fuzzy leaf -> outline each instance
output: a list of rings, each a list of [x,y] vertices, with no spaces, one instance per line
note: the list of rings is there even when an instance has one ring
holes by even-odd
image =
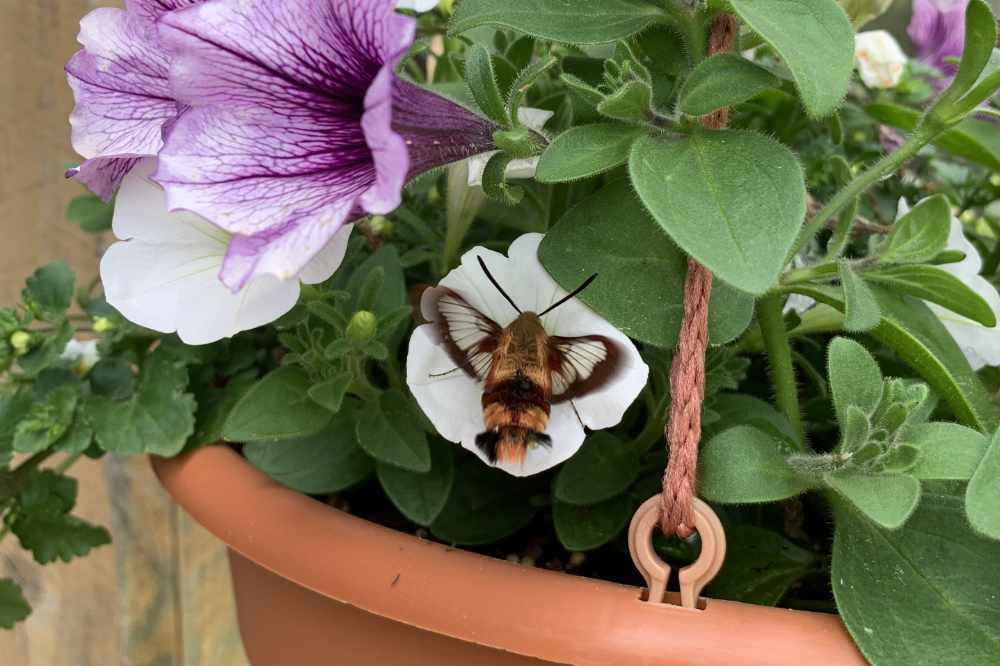
[[[839,262],[839,274],[844,294],[845,309],[844,322],[844,329],[850,332],[858,332],[870,330],[878,324],[881,318],[881,312],[873,294],[864,281],[850,266],[847,262]]]
[[[223,435],[226,440],[234,442],[274,441],[308,436],[317,433],[329,423],[332,416],[331,412],[318,408],[308,394],[310,383],[308,376],[302,369],[295,366],[284,366],[273,371],[261,379],[248,391],[231,410],[223,428]]]
[[[490,53],[486,48],[475,43],[466,51],[465,66],[465,78],[479,107],[487,117],[504,126],[510,122],[504,101],[498,87]]]
[[[599,432],[588,436],[581,449],[561,467],[554,481],[553,492],[555,500],[574,505],[590,505],[605,501],[624,492],[638,477],[640,469],[638,454],[634,447],[607,433]]]
[[[921,263],[930,261],[945,250],[949,236],[951,211],[947,199],[944,195],[934,195],[922,200],[895,223],[887,244],[881,255],[883,261],[890,263]]]
[[[409,400],[399,391],[386,391],[381,397],[377,408],[372,404],[367,405],[357,419],[357,436],[360,447],[378,461],[418,473],[427,473],[431,468],[431,456],[426,434],[420,428]]]
[[[936,146],[955,155],[984,165],[995,171],[1000,169],[1000,133],[996,132],[994,123],[974,118],[966,118],[955,126],[935,138],[932,143]],[[914,130],[919,123],[922,116],[920,111],[894,104],[881,102],[865,106],[866,113],[880,122],[908,131]]]
[[[767,70],[734,53],[722,53],[709,58],[698,65],[687,78],[679,94],[679,106],[681,111],[688,115],[697,116],[708,114],[720,108],[736,105],[751,99],[764,90],[780,86],[780,80]]]
[[[644,129],[626,125],[607,123],[574,127],[556,137],[540,157],[535,178],[544,183],[568,182],[597,175],[626,163],[633,143],[639,137],[646,133]]]
[[[988,445],[989,441],[982,433],[962,425],[944,422],[932,422],[918,425],[908,430],[904,438],[905,442],[919,449],[920,453],[917,463],[909,472],[918,479],[938,480],[967,480],[971,478],[983,457]]]
[[[1000,540],[1000,430],[993,437],[991,442],[968,485],[966,495],[966,508],[970,524],[978,533],[995,540]]]
[[[848,405],[855,405],[868,414],[873,414],[881,401],[883,393],[883,378],[877,362],[863,346],[851,339],[839,337],[831,342],[828,353],[828,371],[834,403],[840,423],[845,423]]]
[[[1000,559],[1000,543],[979,537],[967,527],[961,498],[942,495],[925,494],[920,506],[903,529],[884,531],[847,502],[836,502],[832,571],[833,590],[841,617],[866,658],[873,664],[993,664],[1000,653],[1000,582],[995,565]]]
[[[805,192],[802,169],[793,154],[784,146],[762,135],[744,131],[701,132],[682,138],[667,139],[643,137],[633,145],[629,166],[632,181],[641,199],[654,218],[681,248],[728,283],[750,293],[761,294],[773,286],[784,267],[786,256],[797,236],[805,214]]]
[[[568,551],[585,551],[594,549],[606,544],[613,539],[625,528],[632,516],[634,509],[632,501],[628,495],[620,495],[596,504],[585,506],[579,506],[556,501],[553,506],[553,523],[560,542]]]
[[[332,413],[336,413],[340,410],[345,395],[353,380],[352,372],[346,371],[318,384],[311,386],[308,390],[309,397],[315,402]]]
[[[866,272],[865,277],[869,280],[883,283],[892,290],[910,295],[939,305],[990,328],[996,325],[997,319],[989,303],[981,296],[965,284],[962,279],[938,267],[923,265],[899,265]]]
[[[357,411],[355,405],[348,401],[343,407],[321,431],[311,435],[277,441],[251,442],[244,446],[243,453],[250,463],[283,485],[303,493],[315,495],[339,492],[355,485],[370,476],[374,469],[373,461],[358,446],[355,430]]]
[[[920,482],[912,476],[903,474],[893,475],[868,475],[843,472],[825,475],[824,479],[828,486],[847,499],[868,518],[885,529],[896,529],[902,526],[914,511],[919,501],[921,492]]]
[[[445,505],[431,526],[432,533],[442,541],[462,545],[480,545],[494,542],[518,531],[530,522],[536,511],[535,507],[528,501],[528,489],[530,481],[516,479],[499,470],[485,466],[477,459],[467,458],[456,471],[454,483]]]
[[[565,288],[572,289],[596,271],[600,277],[580,295],[581,300],[630,336],[659,347],[670,348],[676,344],[683,312],[683,285],[687,268],[686,260],[669,238],[650,217],[625,180],[619,180],[609,184],[570,210],[545,236],[539,250],[539,259],[552,277]],[[709,313],[709,336],[712,344],[722,344],[739,336],[749,324],[753,314],[753,298],[717,280],[713,284]],[[614,233],[609,233],[608,220],[615,220]],[[622,299],[623,292],[631,295],[629,299]]]
[[[493,25],[513,29],[539,38],[568,43],[587,44],[616,41],[641,31],[663,17],[664,11],[655,5],[641,0],[589,0],[584,4],[571,0],[507,0],[500,2],[493,0],[463,0],[455,10],[449,29],[453,35],[484,25]]]
[[[738,425],[716,435],[704,445],[699,462],[699,492],[708,500],[723,503],[758,503],[776,501],[797,495],[810,488],[812,484],[798,476],[786,461],[786,456],[793,452],[791,445],[761,430],[750,426]]]
[[[996,21],[988,4],[983,0],[971,0],[966,7],[964,29],[964,44],[960,64],[951,84],[935,103],[929,114],[943,119],[947,122],[964,110],[959,100],[977,84],[984,69],[989,62],[997,41],[997,30]]]
[[[844,99],[854,66],[854,31],[847,16],[835,0],[730,0],[730,4],[738,16],[755,32],[771,45],[791,71],[803,103],[810,115],[816,117],[826,116],[836,109]]]
[[[384,491],[399,511],[410,520],[422,526],[430,526],[441,512],[449,496],[454,479],[454,460],[453,445],[433,438],[430,443],[431,467],[429,471],[424,473],[417,473],[384,463],[378,463],[376,467],[378,478]]]
[[[788,590],[810,570],[816,560],[816,555],[796,545],[776,532],[749,525],[739,525],[726,531],[727,555],[722,568],[709,587],[709,595],[713,598],[770,606],[776,606]]]

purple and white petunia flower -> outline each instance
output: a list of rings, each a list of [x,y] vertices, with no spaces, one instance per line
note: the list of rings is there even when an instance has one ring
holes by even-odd
[[[111,198],[125,176],[141,158],[156,155],[163,146],[163,129],[182,110],[171,94],[167,77],[170,58],[169,50],[160,38],[156,26],[157,21],[170,12],[198,3],[203,0],[126,0],[126,9],[100,8],[89,13],[82,21],[78,39],[84,48],[76,53],[66,66],[68,79],[77,103],[70,117],[73,148],[86,159],[80,167],[67,172],[67,176],[76,178],[104,200]]]
[[[912,17],[907,31],[917,49],[919,59],[950,76],[957,70],[947,59],[961,56],[964,49],[965,25],[964,15],[968,0],[914,0],[912,7]]]
[[[348,221],[365,213],[384,214],[398,206],[405,181],[418,173],[492,149],[494,125],[458,105],[397,77],[394,70],[414,40],[415,20],[395,13],[395,0],[216,0],[162,16],[159,34],[174,52],[170,77],[173,95],[190,107],[171,125],[154,179],[165,187],[170,208],[195,212],[233,234],[220,277],[230,289],[237,290],[257,275],[268,274],[285,279],[298,273]]]

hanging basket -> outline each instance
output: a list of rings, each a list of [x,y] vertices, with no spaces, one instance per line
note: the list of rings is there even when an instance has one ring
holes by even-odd
[[[228,448],[216,445],[173,459],[151,459],[158,478],[181,507],[229,547],[240,628],[248,656],[254,666],[409,665],[589,664],[602,666],[656,664],[833,665],[865,663],[837,616],[693,597],[698,608],[681,608],[679,595],[667,593],[665,604],[647,601],[644,589],[512,564],[397,532],[342,512],[277,484]],[[687,576],[701,582],[713,563],[702,558]],[[648,559],[640,568],[648,577],[659,565]],[[631,542],[641,544],[644,532],[633,530]],[[647,517],[648,528],[653,530],[656,519]]]

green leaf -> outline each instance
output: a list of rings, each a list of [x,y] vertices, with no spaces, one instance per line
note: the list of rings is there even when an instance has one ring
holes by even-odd
[[[979,538],[967,526],[960,497],[925,494],[920,506],[904,528],[885,532],[846,502],[836,503],[832,572],[833,589],[842,619],[864,655],[873,664],[994,664],[1000,655],[1000,578],[996,574],[996,564],[1000,559],[1000,543]]]
[[[320,409],[308,394],[311,384],[305,371],[295,366],[285,366],[272,371],[251,387],[230,412],[223,428],[223,435],[226,440],[234,442],[272,441],[310,436],[322,430],[330,421],[332,415],[328,410]]]
[[[616,537],[625,527],[631,519],[634,509],[632,501],[628,495],[621,495],[596,504],[585,506],[579,506],[556,501],[553,505],[553,523],[560,542],[568,551],[585,551],[594,549],[604,545]]]
[[[1000,169],[1000,134],[993,123],[972,118],[968,118],[938,136],[931,142],[936,146],[957,156],[962,157],[986,166],[995,171]],[[891,103],[875,103],[865,107],[866,113],[880,122],[908,131],[914,130],[920,122],[922,115],[919,111]]]
[[[474,44],[467,49],[464,68],[465,79],[478,105],[485,115],[502,126],[507,126],[510,122],[505,105],[497,83],[490,52],[480,44]]]
[[[81,453],[85,451],[90,447],[94,437],[94,432],[86,418],[82,410],[78,409],[72,424],[66,433],[54,446],[54,450],[62,453],[73,454]]]
[[[627,83],[614,93],[604,98],[597,106],[598,112],[610,118],[625,121],[643,122],[650,120],[652,103],[652,88],[647,82],[634,80]]]
[[[964,43],[960,64],[951,84],[939,98],[929,112],[930,116],[937,117],[947,122],[962,114],[959,100],[977,84],[984,69],[988,64],[997,40],[997,30],[996,21],[987,3],[983,0],[971,0],[965,8]]]
[[[909,429],[903,438],[905,442],[919,449],[920,453],[916,465],[910,470],[910,474],[920,479],[939,480],[967,480],[971,478],[983,457],[988,445],[988,438],[976,430],[958,424],[945,422],[932,422],[917,425]]]
[[[378,461],[418,473],[428,472],[431,468],[431,454],[426,435],[419,425],[410,402],[403,393],[393,390],[382,393],[377,410],[374,404],[368,404],[357,420],[357,431],[358,441],[361,448]]]
[[[74,273],[64,261],[55,261],[41,268],[37,269],[31,277],[27,278],[25,288],[21,294],[25,302],[40,318],[50,321],[62,317],[70,306],[72,301],[75,279]]]
[[[364,305],[364,309],[370,310],[380,317],[390,315],[406,304],[406,283],[396,248],[390,244],[386,244],[351,273],[346,288],[358,298],[363,287],[371,272],[382,269],[382,285],[373,296],[374,300]],[[354,313],[348,312],[348,316]]]
[[[885,249],[881,253],[882,262],[902,264],[929,262],[946,249],[950,228],[951,211],[947,198],[943,195],[933,195],[922,200],[894,224]]]
[[[793,154],[784,146],[762,135],[743,131],[716,131],[667,140],[649,137],[641,138],[634,144],[629,164],[633,184],[647,209],[679,246],[726,282],[748,292],[761,294],[773,286],[784,267],[786,256],[796,238],[805,214],[805,191],[802,169]]]
[[[300,492],[313,495],[339,492],[355,485],[372,474],[374,467],[372,460],[358,447],[355,431],[357,408],[348,401],[323,430],[311,435],[278,441],[252,442],[243,447],[243,452],[249,462],[278,482]]]
[[[907,294],[939,305],[990,328],[997,324],[996,316],[988,302],[964,283],[962,279],[938,267],[926,265],[900,265],[881,268],[867,272],[864,277],[871,281],[881,282],[894,291]]]
[[[544,183],[568,182],[597,175],[626,163],[633,143],[639,137],[646,133],[645,129],[626,125],[604,123],[574,127],[556,137],[541,156],[537,168],[536,179]]]
[[[573,505],[590,505],[605,501],[622,493],[635,481],[640,471],[639,456],[634,447],[607,433],[598,432],[588,436],[580,450],[561,467],[554,481],[553,495],[556,500]]]
[[[843,472],[825,475],[824,479],[827,485],[848,500],[869,519],[886,529],[896,529],[902,526],[912,514],[920,500],[921,488],[920,482],[912,476],[903,474],[893,475],[868,475]]]
[[[619,40],[641,31],[663,17],[664,10],[643,0],[590,0],[585,4],[570,0],[507,0],[503,3],[492,0],[463,0],[456,9],[449,27],[450,34],[458,34],[483,25],[493,25],[513,29],[535,37],[562,42],[580,44],[601,43]]]
[[[810,482],[798,476],[786,461],[786,456],[794,452],[790,444],[762,430],[746,425],[738,425],[716,435],[704,445],[699,462],[699,493],[708,500],[726,504],[735,503],[757,503],[777,501],[798,495],[811,487]]]
[[[866,414],[870,415],[874,413],[883,397],[883,376],[875,359],[861,344],[847,338],[837,337],[830,344],[828,354],[828,372],[834,403],[838,417],[838,422],[845,423],[848,405],[858,406]]]
[[[431,460],[431,470],[425,473],[417,473],[379,462],[376,467],[378,478],[385,493],[404,516],[415,523],[424,526],[430,526],[441,512],[450,493],[454,479],[454,445],[437,439],[432,439],[430,444]]]
[[[749,425],[791,442],[798,441],[799,436],[794,428],[785,416],[769,403],[754,396],[736,393],[724,393],[716,397],[711,404],[711,409],[719,415],[720,428],[728,428],[735,425]],[[708,428],[705,434],[715,434],[714,428]]]
[[[110,543],[110,536],[104,528],[91,525],[68,514],[75,502],[77,493],[77,482],[73,479],[46,469],[32,476],[29,485],[18,497],[18,512],[10,528],[25,549],[31,551],[35,560],[42,565],[58,559],[69,562],[74,557],[84,555],[95,547]]]
[[[477,459],[467,458],[456,471],[454,483],[445,505],[431,526],[433,535],[443,541],[460,545],[475,546],[494,542],[510,535],[527,525],[537,511],[528,498],[527,481],[516,479],[501,471],[487,466]]]
[[[72,423],[78,399],[76,387],[62,386],[49,392],[44,401],[33,403],[28,412],[16,427],[13,442],[14,451],[20,453],[37,453],[47,448],[59,440],[67,431]]]
[[[969,522],[978,533],[995,540],[1000,540],[1000,430],[993,437],[991,442],[968,485],[966,493],[966,508]]]
[[[82,195],[71,200],[67,208],[65,215],[68,220],[80,226],[82,230],[92,233],[98,233],[110,230],[112,226],[114,203],[102,201],[99,197],[91,195]]]
[[[816,560],[816,555],[796,545],[776,532],[749,525],[738,525],[726,530],[727,556],[722,568],[710,585],[708,592],[711,597],[774,607],[792,586],[810,571]]]
[[[211,384],[195,387],[195,393],[197,408],[194,433],[186,445],[188,449],[217,443],[224,439],[223,432],[226,419],[241,399],[256,384],[256,371],[252,369],[230,377],[224,388],[220,388]]]
[[[186,392],[188,377],[186,366],[159,349],[149,356],[143,368],[137,391],[128,401],[117,401],[105,396],[91,396],[85,403],[86,416],[94,429],[98,444],[107,452],[122,454],[147,453],[164,456],[174,456],[182,450],[187,439],[194,431],[194,413],[196,406],[192,395]]]
[[[309,397],[315,402],[332,413],[336,413],[340,410],[345,395],[353,380],[353,373],[346,371],[320,383],[309,387],[308,392]]]
[[[755,32],[771,45],[791,71],[806,110],[814,117],[826,116],[836,109],[844,98],[853,71],[854,59],[854,31],[847,16],[835,0],[730,0],[730,4],[737,15]]]
[[[885,14],[892,5],[895,0],[838,0],[839,4],[844,8],[854,27],[859,28],[882,15]]]
[[[875,339],[892,349],[943,397],[959,420],[964,424],[984,432],[992,432],[1000,421],[1000,413],[982,382],[971,368],[967,359],[938,317],[923,302],[904,295],[895,294],[878,285],[871,285],[883,314],[882,322],[870,333]],[[795,285],[795,291],[842,311],[844,306],[839,290],[811,285]]]
[[[0,579],[0,629],[12,629],[19,622],[27,618],[31,612],[31,608],[22,593],[21,589],[14,581],[7,579]]]
[[[130,398],[135,389],[136,379],[131,367],[127,360],[121,357],[113,357],[99,360],[91,369],[87,376],[89,382],[94,393],[98,395],[106,396],[115,400],[124,400]]]
[[[848,262],[842,261],[838,267],[840,280],[843,288],[845,305],[844,328],[850,332],[859,332],[869,330],[877,325],[881,318],[881,313],[874,296],[862,278],[855,273]]]
[[[780,86],[780,80],[767,70],[734,53],[722,53],[704,60],[693,70],[684,83],[679,94],[679,109],[687,115],[698,116],[708,114],[720,108],[733,106],[751,99],[764,90]]]
[[[683,312],[683,286],[687,267],[685,259],[668,237],[651,218],[625,179],[611,183],[570,210],[545,236],[539,250],[539,259],[552,277],[566,289],[573,289],[596,271],[599,278],[579,296],[584,302],[629,336],[660,347],[671,348],[676,344]],[[709,336],[712,344],[722,344],[736,338],[749,325],[753,309],[753,298],[719,281],[714,281],[709,313]],[[622,298],[623,293],[629,293],[629,299]]]

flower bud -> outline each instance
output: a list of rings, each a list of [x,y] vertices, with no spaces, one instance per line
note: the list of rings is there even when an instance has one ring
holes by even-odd
[[[346,331],[347,336],[351,341],[358,342],[364,342],[370,340],[375,337],[377,330],[377,317],[372,311],[362,310],[355,313],[349,321]]]
[[[20,330],[13,333],[10,337],[10,345],[13,349],[16,355],[20,356],[25,354],[30,350],[31,336],[27,331]]]
[[[874,30],[856,34],[855,57],[858,70],[865,85],[871,88],[887,89],[895,87],[901,79],[907,60],[906,56],[894,38],[885,30]]]
[[[93,329],[95,332],[102,333],[111,331],[115,329],[115,323],[110,319],[106,317],[95,317],[93,325]]]
[[[391,236],[394,230],[394,224],[382,215],[374,215],[369,222],[369,227],[376,236],[384,238]]]

